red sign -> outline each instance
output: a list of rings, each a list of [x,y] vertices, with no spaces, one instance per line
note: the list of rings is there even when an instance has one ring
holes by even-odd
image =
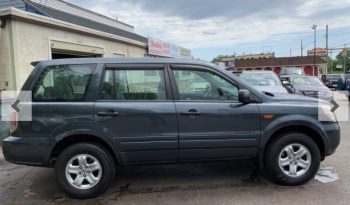
[[[326,49],[317,48],[316,51],[316,55],[315,53],[315,49],[309,50],[307,52],[309,57],[310,56],[315,56],[313,55],[320,56],[327,56],[327,54],[328,54]]]
[[[171,44],[165,42],[154,38],[148,38],[148,46],[149,54],[152,55],[167,57],[172,57],[171,50]]]

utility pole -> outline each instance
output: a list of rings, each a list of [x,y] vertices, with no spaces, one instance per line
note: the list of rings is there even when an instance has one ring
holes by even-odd
[[[312,74],[313,76],[315,75],[316,63],[316,35],[317,25],[314,25],[311,27],[314,31],[314,66]]]
[[[328,53],[328,25],[326,25],[326,46],[327,60],[328,62],[328,56],[329,58]],[[326,74],[328,74],[329,61],[327,64],[326,70]]]
[[[290,57],[292,57],[292,49],[290,47]]]
[[[303,56],[303,39],[301,39],[301,56]]]

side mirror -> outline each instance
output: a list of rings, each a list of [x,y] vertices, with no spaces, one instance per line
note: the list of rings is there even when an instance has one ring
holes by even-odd
[[[239,102],[244,103],[242,104],[246,104],[250,103],[250,91],[248,90],[243,89],[239,90],[238,96]]]
[[[291,87],[291,83],[288,81],[282,81],[282,85],[285,86]]]

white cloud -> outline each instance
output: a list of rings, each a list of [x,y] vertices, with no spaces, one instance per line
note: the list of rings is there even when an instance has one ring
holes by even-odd
[[[223,13],[219,15],[211,16],[209,7],[208,13],[208,17],[196,18],[192,18],[187,16],[175,15],[173,10],[167,16],[165,12],[160,12],[158,8],[153,10],[149,5],[145,10],[145,6],[135,0],[122,0],[118,1],[108,0],[102,0],[96,5],[86,4],[87,8],[114,18],[118,17],[119,20],[135,26],[135,31],[140,34],[146,36],[151,36],[171,42],[191,49],[198,48],[223,47],[231,47],[238,45],[267,41],[271,44],[285,40],[294,36],[299,40],[300,33],[312,32],[310,25],[315,24],[322,25],[331,24],[332,29],[350,27],[350,13],[337,13],[338,10],[350,7],[350,0],[321,0],[295,1],[294,8],[281,8],[278,6],[271,5],[271,9],[265,9],[253,11],[248,15],[243,15],[234,17],[233,14],[227,15]],[[235,5],[238,7],[233,9],[239,9],[239,5]],[[158,5],[153,5],[155,9]],[[190,0],[188,5],[191,6]],[[291,7],[291,3],[287,6]],[[193,9],[194,13],[197,10]]]

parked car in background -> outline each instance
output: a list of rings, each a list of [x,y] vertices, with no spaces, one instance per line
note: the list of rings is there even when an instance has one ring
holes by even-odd
[[[348,96],[350,100],[350,71],[349,71],[347,72],[339,79],[338,80],[337,86],[337,90],[343,91],[347,91],[348,92]]]
[[[290,91],[291,92],[295,94],[318,98],[328,101],[332,101],[333,99],[333,94],[331,90],[326,86],[321,81],[318,77],[314,76],[293,76],[292,78],[291,76],[289,83],[286,84],[286,86]]]
[[[279,77],[280,77],[281,81],[289,81],[291,76],[304,76],[305,74],[304,69],[300,67],[282,67],[281,70]]]
[[[328,87],[332,89],[336,89],[337,88],[339,79],[341,79],[342,75],[340,74],[323,74],[321,78],[322,82]]]
[[[243,71],[239,77],[244,81],[258,90],[263,92],[286,94],[288,93],[287,89],[283,86],[280,80],[276,74],[272,71]]]
[[[205,62],[192,60],[148,58],[137,59],[103,58],[87,58],[85,59],[67,59],[44,61],[37,64],[21,90],[32,91],[32,123],[19,121],[22,112],[14,112],[11,124],[11,135],[4,140],[2,149],[6,160],[13,163],[35,166],[54,167],[57,182],[68,195],[75,198],[90,198],[100,195],[113,182],[117,166],[201,162],[205,161],[240,160],[254,160],[258,166],[270,179],[279,184],[292,186],[301,185],[313,179],[319,168],[321,160],[334,153],[340,141],[340,128],[328,102],[320,103],[315,99],[303,96],[287,95],[268,95],[260,92],[240,79],[221,68]],[[326,120],[320,122],[318,115],[320,106]],[[29,105],[20,102],[22,109]],[[274,84],[279,82],[272,77]]]

